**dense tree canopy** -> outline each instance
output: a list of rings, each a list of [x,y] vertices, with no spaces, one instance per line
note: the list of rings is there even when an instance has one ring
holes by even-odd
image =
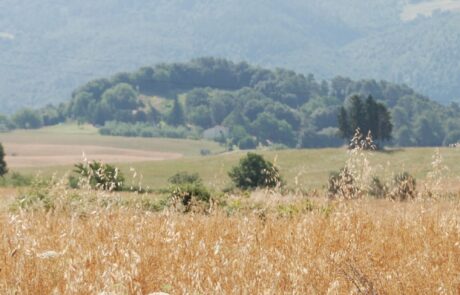
[[[120,73],[108,79],[98,79],[81,86],[73,92],[70,102],[56,106],[51,105],[37,111],[25,110],[19,112],[11,118],[0,118],[0,128],[7,130],[14,128],[35,128],[58,123],[68,119],[100,125],[102,134],[137,136],[156,136],[200,138],[205,130],[218,126],[227,130],[217,140],[232,147],[248,148],[260,145],[281,145],[300,148],[340,146],[346,142],[339,139],[339,135],[348,140],[359,126],[363,132],[372,131],[375,140],[401,146],[411,145],[422,146],[433,146],[452,143],[457,139],[455,131],[460,130],[460,107],[456,104],[446,107],[430,100],[404,85],[396,85],[384,81],[366,80],[355,81],[345,77],[337,77],[329,81],[318,81],[311,75],[307,76],[283,69],[270,70],[217,58],[199,58],[186,63],[159,64],[153,67],[144,67],[132,73]]]
[[[43,126],[43,120],[42,116],[34,110],[26,108],[19,111],[12,117],[12,121],[13,121],[16,127],[24,129],[34,129],[39,128]]]
[[[392,131],[393,127],[390,114],[386,107],[381,103],[375,101],[371,95],[364,102],[359,95],[355,95],[350,98],[348,108],[342,107],[338,115],[338,118],[340,134],[344,139],[351,139],[356,130],[359,128],[363,134],[367,134],[371,132],[373,138],[376,143],[381,143],[385,141],[389,141],[392,137]]]

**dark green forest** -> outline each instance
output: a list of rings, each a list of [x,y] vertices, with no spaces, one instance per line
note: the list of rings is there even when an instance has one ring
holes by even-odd
[[[331,80],[318,80],[312,75],[307,76],[285,69],[270,70],[244,63],[237,63],[217,58],[199,58],[186,63],[164,63],[151,67],[144,67],[132,72],[119,73],[107,79],[95,79],[74,90],[70,102],[45,107],[38,110],[22,109],[10,117],[0,117],[0,127],[4,130],[15,128],[37,128],[70,120],[90,123],[100,127],[101,134],[107,135],[214,139],[233,148],[250,149],[259,145],[303,148],[340,146],[347,142],[356,127],[366,130],[363,125],[351,124],[347,133],[339,132],[340,114],[362,112],[350,117],[371,126],[376,118],[383,118],[381,130],[387,133],[375,134],[382,144],[400,146],[437,146],[455,143],[460,139],[460,107],[455,103],[445,106],[426,98],[405,85],[398,85],[384,81],[366,80],[354,80],[344,77],[337,77]],[[373,106],[356,112],[356,100]]]
[[[373,78],[408,85],[416,91],[445,104],[460,99],[460,29],[460,14],[439,12],[431,17],[421,17],[404,23],[400,16],[407,4],[422,1],[382,0],[312,0],[270,1],[258,0],[248,1],[160,0],[156,1],[140,0],[127,1],[117,0],[94,1],[90,0],[71,1],[57,0],[2,0],[0,4],[0,101],[2,105],[0,113],[10,114],[25,106],[38,107],[66,101],[74,89],[85,82],[121,71],[132,71],[144,65],[165,62],[185,61],[202,56],[215,56],[237,61],[246,61],[266,68],[285,67],[304,74],[314,73],[316,77],[329,80],[338,75],[354,79]]]

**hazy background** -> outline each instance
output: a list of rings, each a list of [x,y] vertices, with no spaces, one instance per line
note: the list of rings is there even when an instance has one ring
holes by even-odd
[[[24,106],[42,106],[48,103],[68,100],[72,90],[86,81],[111,74],[161,62],[182,61],[201,56],[225,57],[237,61],[243,60],[266,67],[286,67],[304,73],[312,73],[319,78],[330,78],[341,75],[357,78],[385,79],[393,82],[404,83],[440,102],[446,103],[460,98],[460,1],[345,0],[250,0],[131,0],[81,0],[77,1],[57,0],[0,0],[0,113],[10,113]]]

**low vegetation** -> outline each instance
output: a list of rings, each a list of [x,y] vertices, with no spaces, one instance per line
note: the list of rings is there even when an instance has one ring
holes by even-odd
[[[127,188],[129,180],[134,184],[126,191],[117,191],[111,183],[117,182],[117,167],[96,162],[77,166],[80,187],[76,189],[70,188],[68,178],[35,178],[29,187],[20,190],[8,209],[0,211],[0,231],[5,234],[0,237],[0,292],[33,293],[35,289],[45,293],[84,293],[146,294],[162,291],[170,294],[199,293],[239,294],[244,293],[355,293],[359,294],[442,293],[455,293],[459,287],[460,257],[460,194],[446,191],[441,185],[446,169],[441,153],[437,151],[432,157],[431,170],[421,184],[409,173],[395,171],[386,177],[380,175],[370,159],[378,152],[366,148],[372,145],[372,138],[363,138],[357,132],[342,170],[331,178],[328,191],[290,189],[282,188],[277,167],[258,154],[248,153],[232,171],[236,186],[241,181],[240,190],[220,191],[208,188],[197,173],[181,172],[169,176],[169,188],[154,191],[142,189],[141,177],[133,170],[132,180],[126,179],[118,188]],[[111,176],[109,183],[102,174]]]
[[[16,172],[12,172],[7,174],[0,178],[0,187],[10,187],[12,188],[25,187],[29,186],[32,182],[34,178],[33,176],[29,175],[24,175],[20,173]]]
[[[0,256],[2,260],[0,283],[0,292],[34,293],[37,289],[46,294],[54,292],[80,294],[96,293],[139,294],[161,291],[172,294],[201,293],[239,294],[244,293],[356,293],[360,294],[454,293],[458,292],[460,265],[459,244],[460,238],[458,229],[460,210],[459,201],[426,201],[403,204],[384,201],[360,201],[331,203],[329,209],[314,209],[306,211],[296,211],[299,206],[294,204],[279,206],[280,213],[294,212],[284,217],[254,210],[244,217],[229,215],[219,210],[205,215],[185,215],[168,211],[156,215],[133,209],[113,207],[82,212],[56,210],[51,213],[40,211],[32,213],[0,214]],[[270,198],[281,203],[281,196]]]
[[[95,189],[99,189],[111,191],[115,191],[123,189],[124,176],[118,168],[108,164],[97,161],[92,162],[88,162],[80,163],[75,165],[75,170],[76,174],[77,172],[79,183],[78,187],[81,183],[86,181],[88,185]]]
[[[179,172],[171,177],[169,180],[170,184],[168,198],[171,206],[177,211],[187,213],[192,211],[195,212],[205,210],[207,210],[211,201],[211,193],[203,184],[201,179],[198,174],[190,174],[186,172]]]

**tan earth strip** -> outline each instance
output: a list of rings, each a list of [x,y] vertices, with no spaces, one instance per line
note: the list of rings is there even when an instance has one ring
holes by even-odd
[[[180,158],[184,155],[178,153],[174,153],[151,151],[128,149],[115,148],[98,146],[84,145],[60,145],[30,144],[5,143],[4,146],[6,154],[6,160],[10,168],[42,167],[74,164],[81,161],[85,158],[90,161],[97,160],[109,163],[137,162],[148,161],[158,161],[176,159]]]

